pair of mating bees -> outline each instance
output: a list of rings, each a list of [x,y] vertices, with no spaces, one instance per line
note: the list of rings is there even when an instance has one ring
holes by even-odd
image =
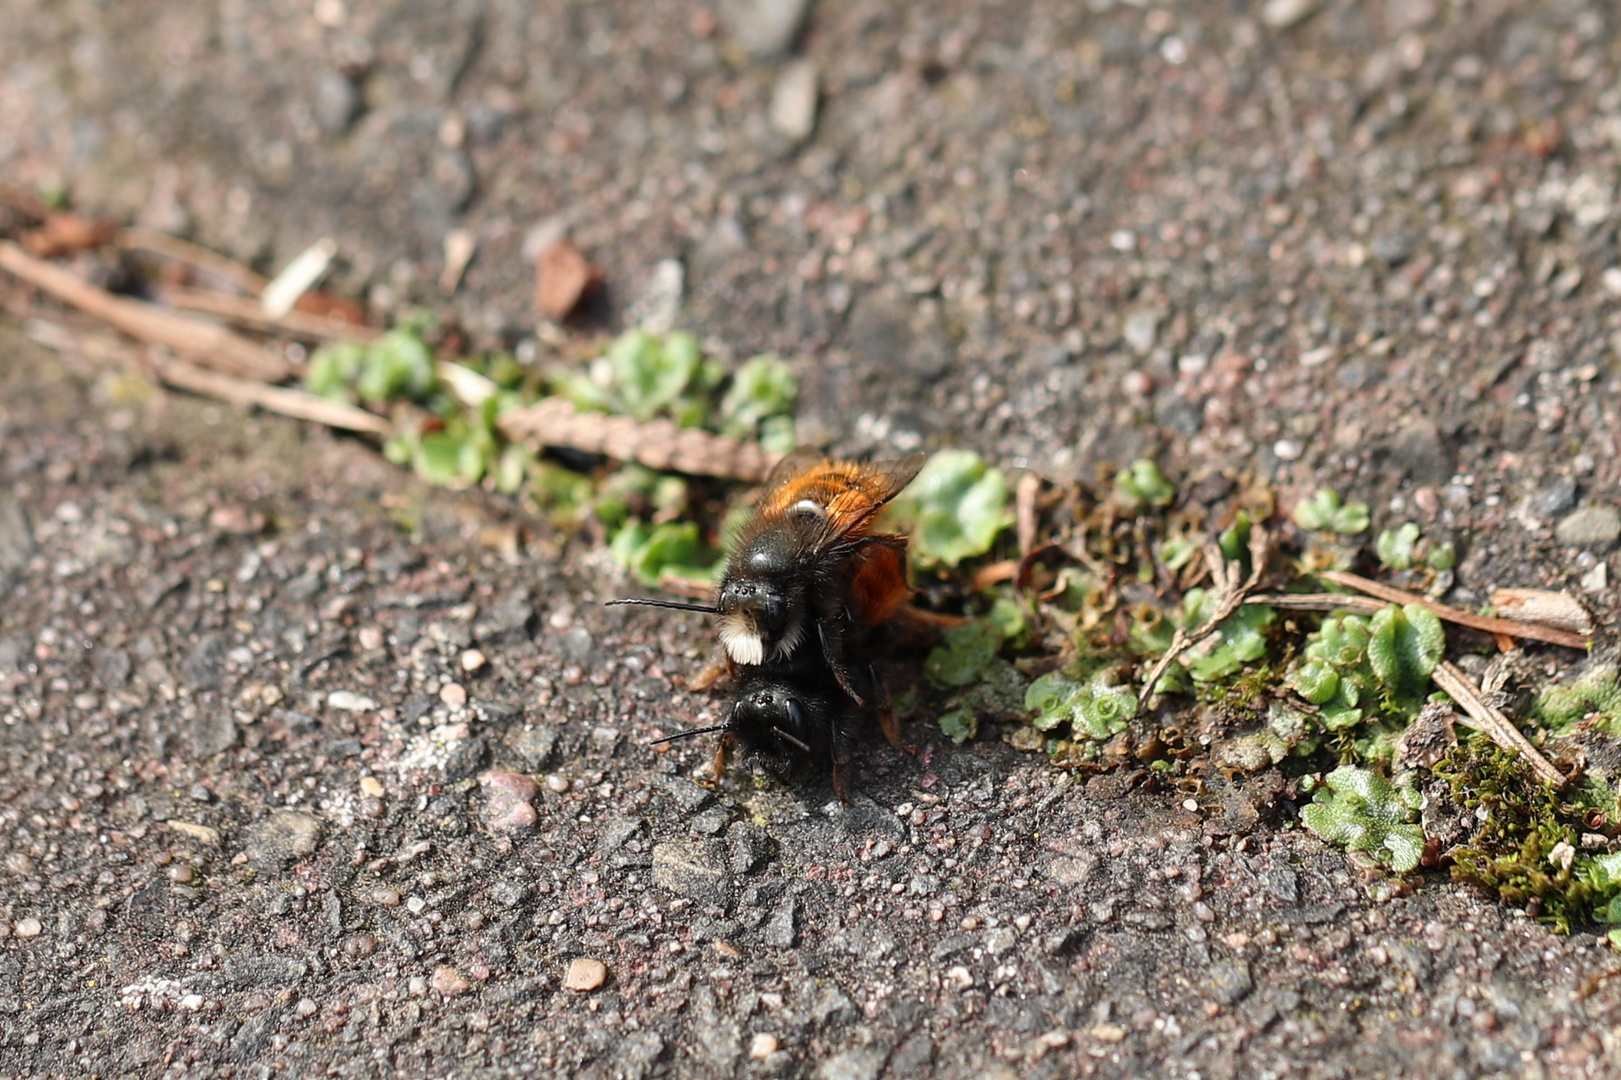
[[[752,517],[738,534],[726,564],[713,606],[632,597],[609,602],[692,610],[718,615],[722,657],[693,686],[701,689],[729,673],[737,690],[723,724],[679,733],[660,742],[720,732],[713,772],[720,779],[730,750],[741,749],[784,780],[818,762],[830,763],[834,790],[843,799],[847,793],[841,770],[852,760],[850,721],[859,711],[872,710],[891,745],[907,750],[876,669],[866,659],[875,632],[905,609],[912,593],[906,578],[906,536],[874,532],[879,512],[919,473],[925,454],[875,464],[835,463],[814,449],[790,453],[769,474]]]

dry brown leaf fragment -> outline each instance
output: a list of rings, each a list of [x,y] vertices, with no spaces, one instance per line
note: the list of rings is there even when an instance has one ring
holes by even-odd
[[[536,302],[538,309],[549,319],[561,323],[601,284],[601,272],[566,238],[547,247],[538,258]]]
[[[1568,593],[1549,590],[1521,588],[1500,588],[1491,593],[1491,603],[1502,617],[1555,628],[1590,637],[1593,632],[1592,618],[1580,601]]]
[[[71,213],[57,212],[49,215],[41,226],[22,235],[19,240],[26,251],[39,258],[50,258],[75,253],[104,245],[118,232],[118,226],[108,222],[89,219]]]

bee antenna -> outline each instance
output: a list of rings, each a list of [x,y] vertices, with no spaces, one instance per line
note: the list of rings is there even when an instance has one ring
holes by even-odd
[[[621,598],[606,602],[603,606],[646,606],[699,612],[709,614],[719,614],[719,609],[713,605],[704,605],[662,600],[651,598]]]
[[[726,730],[728,725],[718,725],[709,727],[684,731],[652,741],[647,745],[656,746],[716,732]]]
[[[811,749],[807,743],[792,735],[780,728],[773,727],[772,730],[775,735],[787,742],[795,746],[805,753],[809,753]]]

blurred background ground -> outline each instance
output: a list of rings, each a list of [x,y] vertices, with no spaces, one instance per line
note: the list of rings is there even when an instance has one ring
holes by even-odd
[[[1188,808],[1174,795],[1077,784],[989,739],[957,751],[925,729],[921,764],[873,745],[848,811],[822,789],[694,788],[699,749],[653,756],[642,743],[711,706],[669,682],[701,662],[702,622],[605,619],[595,602],[625,588],[605,558],[560,536],[513,550],[514,507],[495,498],[426,491],[361,443],[163,393],[32,346],[13,324],[0,329],[0,713],[4,718],[0,1071],[16,1075],[521,1074],[879,1076],[933,1067],[942,1075],[1613,1075],[1616,989],[1586,982],[1615,964],[1590,935],[1559,938],[1495,902],[1438,880],[1376,905],[1339,852],[1227,802]],[[961,445],[1061,480],[1148,453],[1179,479],[1249,469],[1292,494],[1326,483],[1372,502],[1377,526],[1413,519],[1460,537],[1459,603],[1500,584],[1574,586],[1613,612],[1621,286],[1616,224],[1621,85],[1614,11],[1584,2],[950,3],[683,4],[321,0],[85,3],[2,0],[0,172],[87,210],[182,234],[270,271],[322,235],[339,240],[338,290],[363,298],[381,320],[415,302],[456,314],[479,342],[520,346],[534,334],[534,254],[563,231],[605,271],[604,329],[662,312],[730,359],[775,349],[802,377],[801,437],[852,453]],[[534,825],[502,832],[503,793],[521,775],[542,776]],[[439,292],[447,233],[470,230],[478,249],[454,297]],[[607,983],[585,993],[562,985],[575,958],[603,961]]]

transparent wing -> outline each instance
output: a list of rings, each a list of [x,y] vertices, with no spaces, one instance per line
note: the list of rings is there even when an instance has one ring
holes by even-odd
[[[812,467],[826,461],[826,454],[816,447],[801,447],[788,453],[771,469],[764,482],[763,489],[768,493],[792,481]]]
[[[895,460],[874,462],[867,466],[878,488],[873,493],[874,502],[880,506],[889,502],[905,488],[917,475],[927,460],[928,454],[920,452]]]

